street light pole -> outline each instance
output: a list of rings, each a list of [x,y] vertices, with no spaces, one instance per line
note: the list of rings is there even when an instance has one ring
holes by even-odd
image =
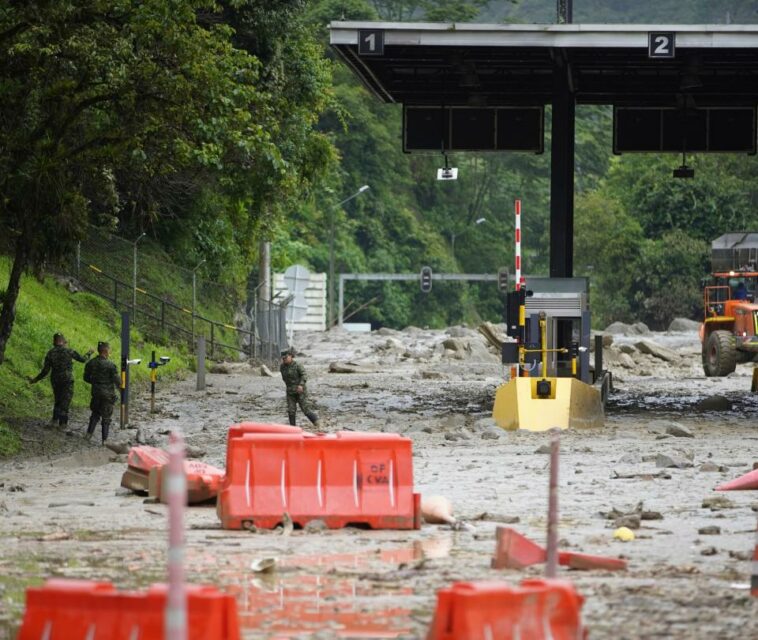
[[[196,304],[196,275],[198,268],[207,261],[203,258],[196,266],[192,271],[192,308],[191,327],[192,343],[194,346],[195,336],[195,326]]]
[[[133,242],[133,303],[132,310],[133,320],[136,324],[137,291],[137,271],[138,251],[137,246],[140,240],[146,236],[145,231]]]
[[[357,197],[369,189],[369,185],[363,185],[354,193],[330,208],[329,223],[330,230],[329,245],[329,263],[328,286],[328,330],[334,325],[334,280],[335,262],[334,247],[335,225],[335,212],[347,202]]]

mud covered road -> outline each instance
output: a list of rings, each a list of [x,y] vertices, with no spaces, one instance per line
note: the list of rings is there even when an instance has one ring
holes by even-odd
[[[447,333],[418,330],[299,336],[297,345],[310,376],[309,386],[329,432],[344,429],[403,433],[413,439],[417,491],[450,497],[457,515],[471,525],[461,530],[427,525],[414,532],[347,530],[314,532],[228,532],[220,529],[214,507],[189,508],[187,519],[187,568],[192,582],[213,583],[236,594],[245,638],[423,638],[433,613],[436,590],[458,580],[503,579],[515,584],[522,577],[539,575],[542,568],[496,571],[489,568],[497,523],[507,523],[539,542],[544,541],[547,501],[547,434],[499,431],[489,418],[494,392],[504,373],[496,357],[474,331],[456,327]],[[714,493],[713,486],[751,470],[758,457],[758,398],[749,394],[751,369],[742,365],[730,378],[706,379],[701,372],[696,334],[617,335],[607,357],[617,381],[603,430],[563,432],[560,480],[560,537],[563,548],[629,559],[629,570],[623,573],[564,571],[585,598],[584,619],[591,638],[758,638],[758,602],[746,590],[755,535],[758,492]],[[126,458],[72,436],[48,435],[65,441],[69,453],[54,458],[4,462],[0,468],[0,638],[13,638],[22,614],[24,588],[52,576],[109,580],[121,588],[137,588],[165,578],[166,508],[118,488]],[[149,416],[145,397],[133,404],[133,422],[150,444],[165,445],[170,428],[182,427],[190,445],[206,450],[203,461],[223,467],[226,427],[240,420],[284,422],[286,417],[281,379],[260,376],[257,368],[234,364],[225,373],[209,374],[206,392],[195,392],[193,379],[160,389],[160,414]],[[614,541],[612,511],[635,514],[638,504],[661,518],[641,520],[633,542]],[[667,359],[645,354],[636,346],[642,338],[666,348]],[[257,574],[250,565],[265,558],[277,558],[275,571]],[[330,362],[358,364],[356,373],[328,373]],[[662,468],[661,455],[685,468]],[[135,429],[114,436],[135,439]]]

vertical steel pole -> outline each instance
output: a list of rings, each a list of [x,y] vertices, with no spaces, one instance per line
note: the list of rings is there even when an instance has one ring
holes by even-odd
[[[253,318],[252,327],[253,353],[253,358],[257,360],[258,320],[258,300],[257,295],[253,294]]]
[[[521,200],[517,199],[514,204],[515,220],[515,282],[516,290],[520,290],[522,286],[522,274],[521,251]]]
[[[129,368],[128,364],[130,343],[130,319],[129,312],[125,312],[121,314],[121,361],[120,394],[120,426],[123,430],[128,424],[129,419],[128,414],[129,392]]]
[[[195,339],[195,325],[196,303],[196,273],[193,269],[192,276],[192,296],[191,319],[191,338],[194,345]]]
[[[204,334],[197,337],[197,373],[196,390],[199,391],[205,390],[206,351],[206,340]]]
[[[329,262],[328,285],[328,303],[327,330],[331,329],[334,323],[334,263],[335,259],[334,252],[334,234],[335,230],[334,215],[335,209],[333,206],[330,210],[330,222],[329,245]]]
[[[343,274],[340,274],[339,279],[339,291],[338,295],[339,299],[339,305],[338,316],[339,326],[342,327],[344,322],[344,281]]]
[[[187,603],[184,568],[184,512],[187,496],[187,488],[184,467],[185,446],[182,434],[179,430],[171,432],[169,447],[169,461],[165,487],[168,499],[169,517],[169,534],[167,559],[168,571],[168,594],[165,621],[166,640],[187,640]]]
[[[559,464],[559,436],[557,430],[552,436],[550,446],[550,468],[548,514],[547,547],[547,554],[546,577],[551,578],[555,578],[557,574],[558,558],[558,486]]]
[[[150,374],[151,388],[150,411],[151,413],[155,413],[155,392],[157,376],[156,357],[156,353],[153,349],[151,356],[151,361],[150,365],[151,367]]]
[[[134,242],[133,249],[133,289],[132,312],[133,316],[136,322],[137,286],[137,241]]]

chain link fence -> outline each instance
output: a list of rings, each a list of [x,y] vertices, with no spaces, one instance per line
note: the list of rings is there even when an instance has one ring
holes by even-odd
[[[87,238],[79,244],[71,271],[83,288],[110,301],[118,311],[131,311],[133,322],[148,333],[167,339],[182,339],[194,346],[199,336],[205,336],[210,358],[238,357],[242,354],[251,359],[277,362],[280,350],[288,347],[286,327],[286,306],[273,301],[258,301],[254,292],[243,286],[235,287],[200,278],[197,269],[185,269],[161,258],[161,251],[141,237],[131,242],[97,227],[90,227]]]

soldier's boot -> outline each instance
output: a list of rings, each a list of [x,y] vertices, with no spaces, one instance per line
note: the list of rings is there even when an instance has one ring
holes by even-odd
[[[296,426],[296,414],[294,413],[290,413],[289,415],[288,413],[289,423],[292,426]]]
[[[59,421],[59,425],[61,429],[66,429],[68,425],[68,416],[64,417],[61,417]]]
[[[314,427],[319,428],[320,428],[321,424],[320,423],[319,417],[316,413],[312,412],[311,412],[307,414],[306,415],[309,420],[310,420]]]
[[[98,415],[94,414],[90,416],[87,431],[85,435],[85,439],[89,441],[92,437],[94,433],[99,417]]]
[[[103,420],[102,423],[102,443],[105,444],[109,434],[110,420],[106,421],[107,420]]]

